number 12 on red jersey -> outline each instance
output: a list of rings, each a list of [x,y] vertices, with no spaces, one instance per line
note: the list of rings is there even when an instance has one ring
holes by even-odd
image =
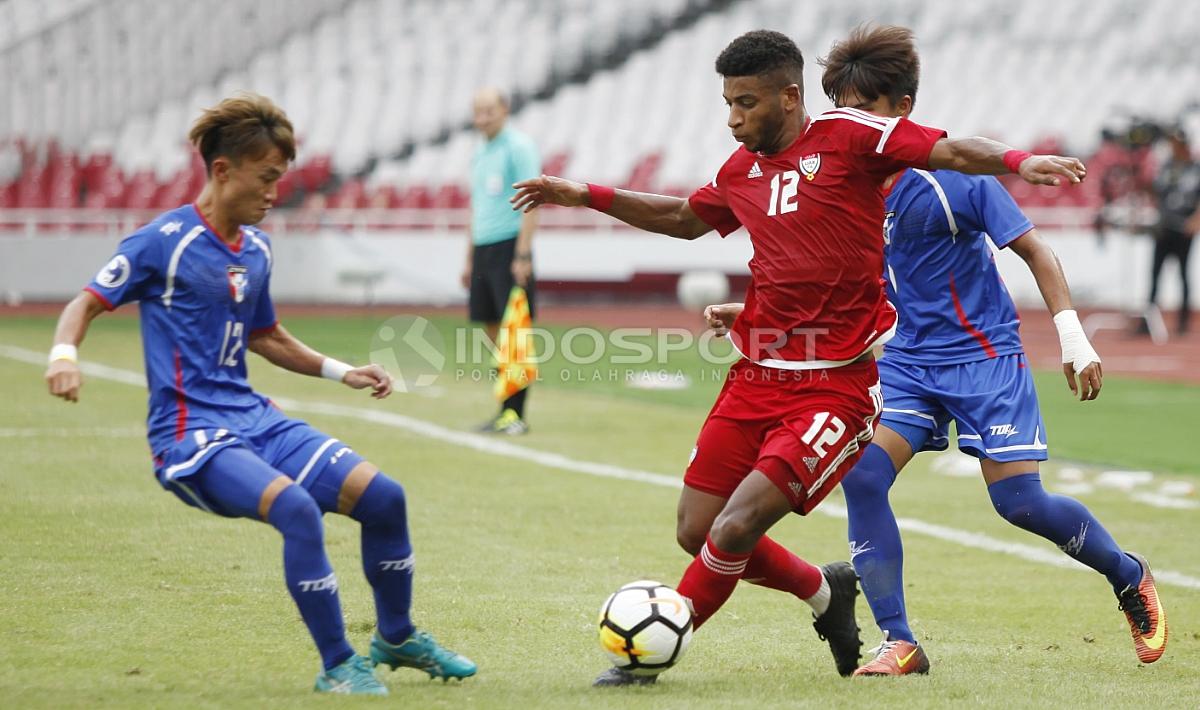
[[[775,216],[796,211],[798,207],[796,200],[799,181],[799,173],[793,170],[775,174],[772,179],[770,201],[767,212],[767,216]]]

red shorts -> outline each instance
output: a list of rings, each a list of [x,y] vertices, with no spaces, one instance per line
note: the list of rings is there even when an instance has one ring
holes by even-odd
[[[872,437],[883,405],[875,359],[833,369],[796,371],[766,368],[742,359],[733,365],[700,434],[683,482],[691,488],[727,499],[750,472],[759,469],[789,498],[796,513],[807,514],[836,487],[861,456],[861,450]]]

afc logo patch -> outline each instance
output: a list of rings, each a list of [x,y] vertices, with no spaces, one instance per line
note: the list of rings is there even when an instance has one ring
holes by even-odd
[[[98,273],[95,278],[96,283],[105,288],[116,288],[124,284],[128,279],[132,270],[130,260],[123,254],[117,254]]]
[[[801,158],[799,165],[800,170],[804,175],[806,180],[812,181],[815,177],[820,168],[821,161],[821,157],[819,153],[814,153]]]
[[[229,265],[227,268],[227,275],[229,292],[235,303],[243,303],[246,291],[249,281],[247,273],[248,271],[245,266]]]

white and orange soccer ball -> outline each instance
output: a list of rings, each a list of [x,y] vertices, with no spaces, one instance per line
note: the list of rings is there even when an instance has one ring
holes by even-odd
[[[686,600],[672,588],[656,581],[642,580],[624,585],[609,597],[601,607],[598,624],[600,644],[607,657],[616,667],[640,675],[655,675],[672,666],[682,658],[689,644],[693,631],[692,612]]]

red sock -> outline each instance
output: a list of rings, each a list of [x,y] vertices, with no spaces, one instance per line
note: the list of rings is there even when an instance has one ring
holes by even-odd
[[[746,581],[757,585],[792,593],[800,599],[807,599],[812,596],[820,589],[823,574],[819,568],[807,562],[766,536],[763,536],[753,550],[747,564],[742,578]]]
[[[709,536],[700,553],[687,568],[677,588],[681,595],[691,600],[693,608],[693,625],[697,629],[722,606],[732,593],[738,581],[744,573],[750,554],[736,554],[720,551]]]

